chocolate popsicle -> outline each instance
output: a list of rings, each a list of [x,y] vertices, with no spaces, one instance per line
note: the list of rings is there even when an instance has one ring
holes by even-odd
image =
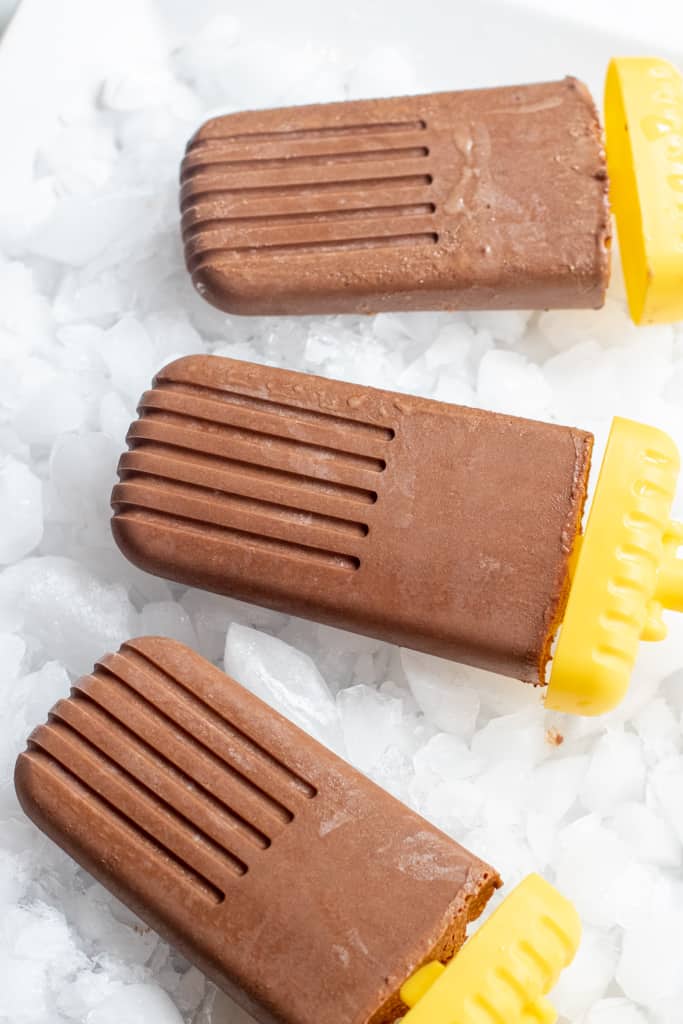
[[[206,121],[189,143],[181,172],[182,225],[187,267],[201,296],[225,311],[242,314],[364,313],[391,310],[588,308],[602,306],[609,277],[610,224],[605,157],[598,114],[587,88],[573,77],[556,82],[385,99],[336,103],[231,114]]]
[[[430,961],[448,961],[464,942],[467,923],[479,916],[500,881],[496,872],[352,768],[191,650],[168,639],[144,638],[125,643],[117,654],[105,656],[32,734],[16,765],[15,784],[24,810],[41,829],[264,1024],[385,1024],[408,1012],[398,992],[417,970]],[[575,928],[570,920],[562,960],[570,959]],[[539,951],[551,966],[556,959],[548,949]]]
[[[663,640],[667,631],[662,609],[683,611],[683,525],[670,519],[681,459],[672,438],[650,426],[618,418],[614,419],[585,530],[579,534],[593,438],[585,431],[485,412],[216,357],[197,356],[180,360],[162,370],[142,400],[119,466],[120,484],[114,488],[112,530],[121,549],[137,566],[166,577],[539,684],[548,682],[547,703],[556,710],[598,715],[618,704],[627,689],[641,640]],[[546,672],[551,645],[559,628],[550,674]]]
[[[536,683],[543,682],[551,641],[563,614],[569,583],[568,562],[581,521],[592,441],[585,432],[217,357],[196,356],[174,362],[159,373],[152,390],[144,393],[119,466],[120,483],[114,488],[112,531],[120,548],[132,562],[158,575]]]

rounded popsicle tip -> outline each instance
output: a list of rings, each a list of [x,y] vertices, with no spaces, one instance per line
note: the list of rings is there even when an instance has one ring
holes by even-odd
[[[545,706],[558,711],[584,715],[601,715],[618,705],[627,691],[641,640],[662,640],[667,636],[662,609],[683,611],[683,560],[677,556],[683,540],[683,527],[669,519],[681,465],[675,442],[662,430],[618,417],[613,422],[585,532],[574,569],[568,602],[553,661]]]
[[[532,873],[515,889],[446,967],[433,963],[423,966],[401,988],[401,998],[410,1009],[403,1019],[404,1024],[450,1024],[454,1021],[474,1019],[471,1012],[475,1007],[480,1024],[496,1024],[503,1019],[509,1024],[554,1024],[558,1015],[546,997],[556,983],[562,970],[573,961],[581,939],[581,923],[574,906],[541,876]]]
[[[635,324],[671,322],[683,318],[683,289],[679,286],[683,275],[683,90],[683,78],[677,68],[662,58],[623,57],[613,59],[608,66],[605,85],[605,123],[611,204],[616,220],[630,313]]]

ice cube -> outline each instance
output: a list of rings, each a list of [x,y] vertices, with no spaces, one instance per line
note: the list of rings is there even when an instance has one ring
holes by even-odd
[[[48,661],[40,669],[21,678],[17,684],[18,689],[22,699],[22,717],[25,723],[23,732],[27,735],[31,729],[44,721],[52,707],[59,699],[67,697],[69,693],[70,682],[68,674],[62,665],[55,661]]]
[[[550,995],[550,1000],[560,1013],[570,1021],[575,1021],[606,994],[613,976],[619,954],[618,941],[611,932],[583,926],[581,941],[576,957],[572,963],[561,975],[558,983]]]
[[[16,906],[23,897],[26,889],[28,872],[26,867],[19,856],[7,850],[0,848],[0,915],[4,914],[9,907]],[[0,947],[0,958],[3,955]]]
[[[18,407],[13,420],[13,424],[20,438],[30,444],[44,444],[49,443],[60,434],[81,429],[86,417],[86,404],[74,376],[63,374],[59,377],[55,374],[31,389]]]
[[[399,699],[383,696],[369,686],[357,685],[339,692],[337,702],[347,754],[352,763],[362,771],[367,773],[371,772],[386,750],[393,745],[402,746],[404,737],[402,727],[402,703]]]
[[[617,729],[611,729],[596,743],[581,790],[581,801],[587,809],[602,814],[613,812],[622,803],[639,800],[644,793],[645,773],[642,745],[637,735]]]
[[[120,191],[92,189],[89,193],[73,194],[61,198],[48,218],[33,230],[25,245],[32,254],[74,267],[83,267],[122,240],[132,248],[137,238],[142,238],[152,222],[150,195],[145,190]]]
[[[145,983],[129,985],[121,988],[89,1012],[87,1019],[88,1024],[124,1024],[166,1024],[183,1024],[183,1018],[167,994],[157,984]]]
[[[207,985],[206,977],[195,967],[190,967],[182,977],[176,995],[177,1004],[184,1013],[194,1013],[204,997]]]
[[[245,625],[274,632],[281,628],[286,620],[284,616],[272,611],[223,596],[197,590],[189,589],[183,595],[180,602],[192,619],[202,653],[212,661],[218,661],[224,654],[226,634],[231,621]]]
[[[496,348],[487,352],[480,361],[477,382],[477,397],[482,406],[491,410],[542,419],[547,418],[552,406],[552,390],[539,367],[527,360],[517,352]]]
[[[536,863],[536,870],[543,871],[552,860],[556,838],[556,823],[551,818],[532,810],[527,812],[526,821],[526,839]]]
[[[458,737],[444,733],[436,733],[414,754],[413,761],[417,775],[435,779],[458,779],[473,777],[481,768],[481,761],[474,756],[466,744]]]
[[[578,799],[589,764],[588,756],[581,755],[566,757],[562,756],[550,758],[539,765],[534,772],[531,782],[529,801],[531,807],[554,822],[558,822],[567,815]]]
[[[67,434],[58,438],[53,447],[50,459],[50,479],[61,501],[73,519],[109,519],[111,489],[116,480],[116,468],[120,452],[115,442],[102,433]]]
[[[23,558],[31,552],[40,542],[43,534],[43,512],[42,483],[29,467],[12,456],[0,456],[0,563],[5,565]]]
[[[488,862],[496,866],[505,880],[506,886],[513,887],[530,873],[536,870],[536,864],[532,853],[521,830],[500,825],[489,825],[472,830],[463,837],[464,845]]]
[[[233,622],[227,633],[224,657],[225,671],[263,700],[315,737],[333,748],[338,747],[340,740],[339,721],[334,701],[323,679],[311,658],[276,638]]]
[[[0,954],[4,959],[3,984],[0,988],[0,1020],[9,1024],[41,1024],[45,1021],[54,1024],[48,1014],[50,1013],[45,975],[45,964],[34,960],[19,959],[11,955],[9,949],[5,952],[0,944]]]
[[[157,363],[151,338],[142,323],[131,314],[120,318],[117,323],[103,335],[99,350],[110,375],[112,386],[134,406],[138,401],[143,391],[151,386],[152,377],[157,367]]]
[[[616,972],[616,979],[627,997],[647,1008],[655,1008],[666,1000],[683,998],[683,979],[678,956],[672,956],[671,951],[679,948],[681,935],[683,931],[683,914],[680,908],[672,908],[668,913],[659,913],[625,931],[621,955]]]
[[[580,914],[586,922],[601,927],[610,927],[614,921],[617,885],[621,874],[628,869],[633,859],[633,854],[627,846],[613,831],[602,824],[596,815],[588,815],[565,826],[559,834],[554,866],[558,888],[570,899],[574,901]]]
[[[680,752],[680,730],[676,718],[667,702],[660,697],[653,700],[640,710],[633,720],[633,724],[641,740],[643,747],[643,755],[647,765],[652,765],[675,756]]]
[[[170,637],[193,648],[198,646],[196,634],[190,617],[181,605],[172,601],[159,601],[146,604],[142,610],[140,618],[140,628],[142,633],[146,634]]]
[[[639,1008],[632,1002],[626,998],[614,997],[600,1000],[591,1007],[582,1019],[581,1024],[648,1024],[648,1020]]]
[[[27,649],[25,641],[21,636],[11,633],[0,633],[0,665],[2,666],[3,676],[5,680],[12,680],[18,676],[25,658]]]
[[[479,330],[484,329],[496,340],[508,345],[515,345],[521,340],[525,333],[526,329],[533,314],[528,311],[505,310],[495,311],[478,311],[469,315],[470,322]]]
[[[659,814],[652,808],[643,803],[622,803],[608,823],[640,860],[666,868],[675,868],[680,866],[683,855],[680,839],[673,827]]]
[[[11,622],[41,644],[47,652],[76,674],[90,671],[94,661],[104,653],[115,649],[124,641],[137,633],[137,615],[122,586],[104,583],[82,566],[70,559],[52,556],[24,560],[0,573],[0,625],[3,620]]]
[[[683,757],[676,757],[659,763],[650,774],[649,785],[655,800],[663,815],[675,832],[679,839],[683,844]]]
[[[548,753],[543,709],[539,706],[491,719],[472,739],[472,752],[483,760],[493,762],[508,761],[521,763],[530,766],[540,762]]]
[[[440,730],[468,739],[472,736],[480,709],[480,699],[476,688],[477,672],[449,661],[406,649],[401,649],[401,663],[414,698],[427,719]]]
[[[102,397],[99,407],[99,422],[102,433],[113,441],[119,450],[124,449],[126,433],[134,417],[133,408],[127,404],[117,392],[111,390]]]
[[[432,779],[422,776],[413,779],[410,783],[408,789],[412,803],[420,813],[437,826],[459,841],[465,842],[468,835],[482,824],[482,814],[483,800],[481,792],[471,780],[463,779]],[[477,852],[484,856],[479,849]]]

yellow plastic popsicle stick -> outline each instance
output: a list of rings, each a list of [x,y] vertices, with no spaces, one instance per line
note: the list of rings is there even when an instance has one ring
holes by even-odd
[[[447,966],[435,963],[427,964],[409,979],[401,989],[401,998],[410,1009],[403,1018],[403,1024],[509,1024],[555,1024],[557,1013],[545,997],[556,983],[563,968],[571,962],[580,942],[581,924],[573,905],[539,875],[529,875],[506,899]]]
[[[683,611],[683,560],[677,556],[683,540],[683,525],[669,520],[680,467],[678,450],[670,436],[652,427],[617,417],[613,422],[585,532],[575,561],[569,598],[552,665],[546,705],[555,710],[593,716],[608,711],[620,702],[628,687],[640,640],[663,640],[667,633],[662,608]]]
[[[683,319],[683,78],[677,69],[667,61],[654,58],[617,58],[610,61],[605,86],[605,125],[611,204],[615,215],[631,317],[638,324],[649,324]]]

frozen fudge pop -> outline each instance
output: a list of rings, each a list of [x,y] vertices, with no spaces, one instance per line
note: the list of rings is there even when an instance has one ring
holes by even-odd
[[[208,120],[189,142],[181,173],[182,226],[187,266],[198,292],[220,309],[239,314],[367,313],[385,310],[589,308],[602,306],[609,275],[610,224],[605,157],[598,114],[587,88],[573,77],[549,83],[236,113]]]
[[[405,1015],[409,1024],[453,1024],[453,1008],[472,999],[493,1015],[476,1017],[483,1024],[504,1019],[511,1024],[555,1019],[544,997],[577,948],[581,926],[571,906],[540,878],[528,878],[477,937],[462,968],[443,967],[463,945],[467,923],[477,918],[500,882],[497,873],[189,649],[165,638],[142,638],[125,643],[118,653],[104,657],[32,734],[16,765],[15,783],[23,808],[41,829],[264,1024],[387,1024]]]
[[[545,684],[553,639],[564,622],[554,659],[549,697],[566,710],[596,711],[624,693],[641,634],[662,637],[661,606],[676,607],[683,590],[676,529],[669,521],[678,465],[676,448],[667,436],[644,426],[617,421],[605,460],[585,539],[579,541],[593,436],[579,429],[527,420],[218,357],[193,356],[163,368],[142,400],[119,465],[120,482],[112,493],[113,535],[124,554],[139,567],[158,575],[537,684]]]

